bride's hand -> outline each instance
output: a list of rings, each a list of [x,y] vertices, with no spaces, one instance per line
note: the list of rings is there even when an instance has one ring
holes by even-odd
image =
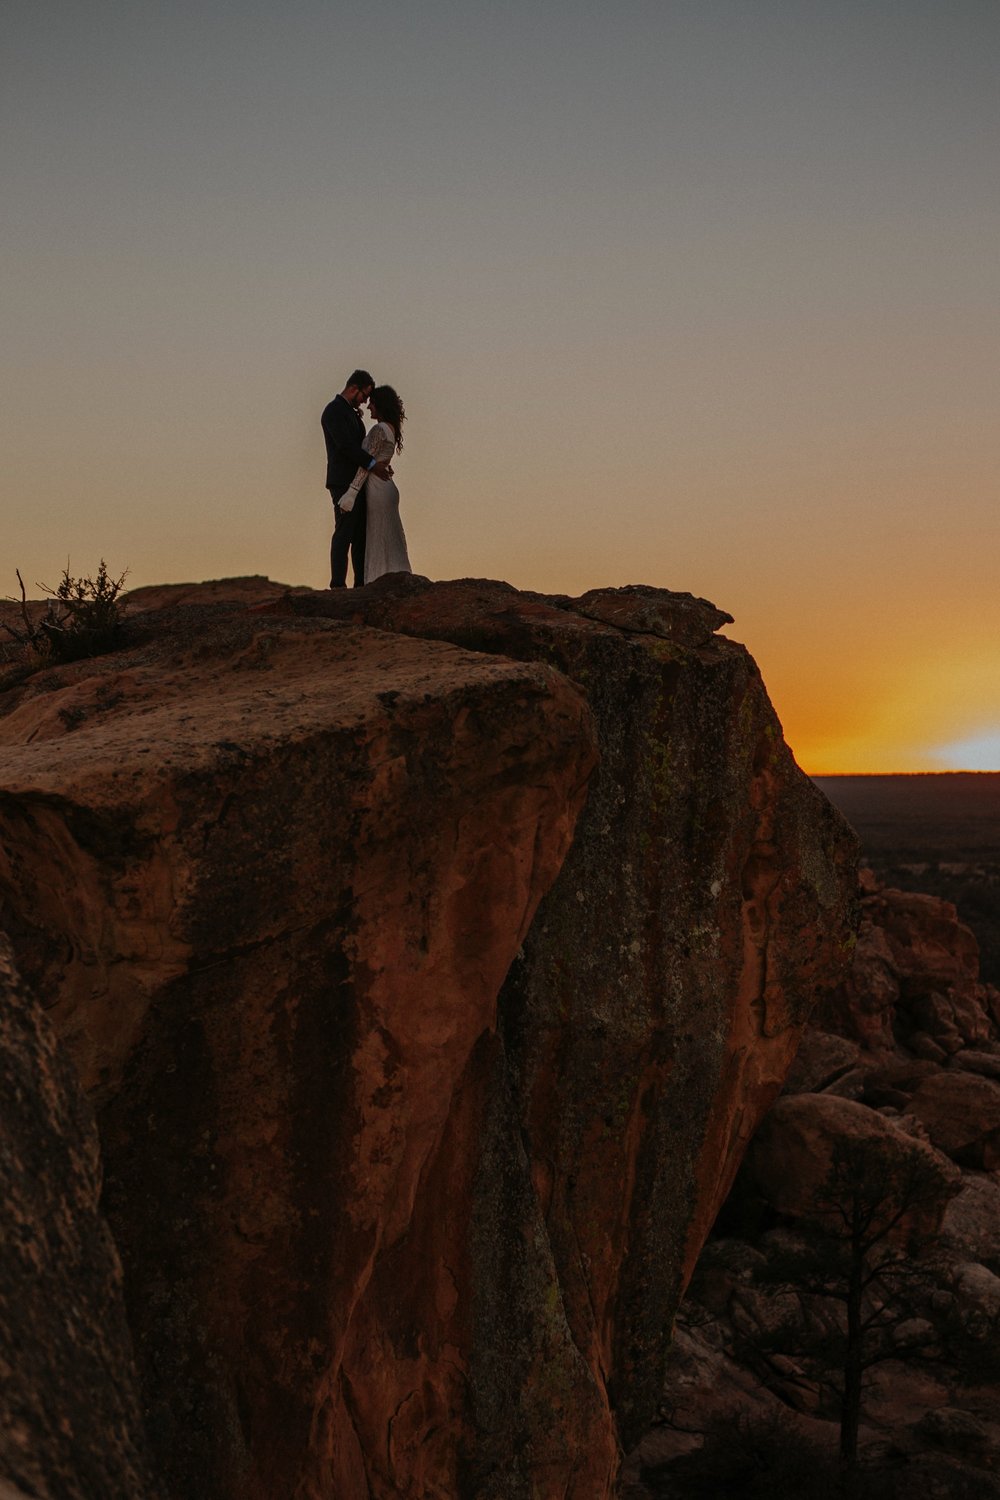
[[[381,479],[387,479],[391,478],[393,474],[393,470],[391,466],[388,462],[383,461],[375,464],[372,469],[372,473],[377,477]]]

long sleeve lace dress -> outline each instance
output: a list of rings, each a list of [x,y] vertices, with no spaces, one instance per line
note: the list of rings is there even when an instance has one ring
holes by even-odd
[[[399,513],[399,493],[393,479],[381,479],[363,469],[359,469],[348,493],[340,501],[341,508],[352,509],[357,492],[364,483],[367,507],[364,581],[366,585],[386,573],[412,572],[405,536]],[[380,421],[365,436],[363,447],[377,461],[391,461],[395,451],[395,436],[389,424]]]

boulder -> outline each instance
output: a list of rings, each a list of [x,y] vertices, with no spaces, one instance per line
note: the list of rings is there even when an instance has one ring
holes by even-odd
[[[924,1318],[912,1317],[904,1320],[891,1328],[889,1334],[891,1342],[903,1358],[907,1352],[928,1350],[937,1344],[938,1336],[934,1324]]]
[[[689,646],[705,646],[723,625],[733,623],[733,617],[704,599],[642,585],[633,585],[620,588],[594,589],[574,600],[559,600],[576,614],[610,624],[622,630],[648,634]]]
[[[971,1045],[986,1043],[994,1033],[994,1028],[982,1002],[975,992],[965,993],[957,989],[945,993],[932,989],[914,996],[907,1005],[906,1012],[910,1025],[930,1036],[946,1054],[952,1055]]]
[[[983,1051],[960,1050],[951,1057],[951,1066],[995,1080],[1000,1082],[1000,1056],[993,1052]]]
[[[953,1285],[955,1298],[960,1308],[973,1313],[995,1326],[1000,1322],[1000,1278],[982,1265],[974,1262],[960,1265],[956,1271]]]
[[[820,1092],[831,1086],[854,1068],[860,1055],[860,1045],[846,1038],[809,1027],[805,1031],[784,1085],[784,1092],[792,1094]]]
[[[965,1171],[959,1192],[949,1203],[942,1222],[941,1231],[945,1244],[964,1259],[983,1263],[1000,1274],[1000,1183],[995,1176]]]
[[[956,1453],[967,1453],[981,1451],[990,1447],[996,1447],[998,1434],[971,1413],[952,1406],[945,1406],[929,1410],[921,1420],[918,1426],[921,1434],[936,1444]]]
[[[899,1111],[906,1111],[912,1094],[923,1078],[936,1074],[940,1065],[932,1060],[912,1057],[897,1058],[881,1065],[866,1069],[862,1098],[864,1103],[877,1110],[887,1106]]]
[[[884,1116],[855,1101],[828,1094],[805,1094],[781,1098],[770,1111],[755,1137],[741,1173],[744,1191],[755,1191],[779,1214],[837,1228],[840,1218],[824,1196],[836,1150],[846,1145],[859,1152],[859,1161],[871,1164],[872,1186],[884,1182],[887,1201],[899,1193],[915,1166],[921,1173],[921,1184],[900,1229],[914,1228],[923,1234],[933,1233],[939,1226],[947,1204],[958,1190],[961,1175],[942,1154],[909,1135]]]
[[[910,982],[916,991],[937,989],[946,991],[978,984],[979,950],[974,933],[959,920],[954,904],[933,896],[913,892],[885,889],[866,900],[866,911],[886,936],[896,972],[902,980]]]
[[[982,1047],[997,1036],[988,988],[979,983],[979,949],[972,931],[959,921],[953,904],[930,896],[880,887],[869,882],[863,885],[862,918],[852,969],[843,986],[821,1003],[816,1021],[825,1028],[859,1041],[870,1053],[890,1052],[901,1037],[914,1052],[940,1063],[963,1048]]]
[[[911,1096],[909,1109],[925,1126],[935,1146],[961,1164],[988,1170],[1000,1164],[1000,1084],[990,1079],[963,1071],[949,1070],[932,1074],[924,1079]]]

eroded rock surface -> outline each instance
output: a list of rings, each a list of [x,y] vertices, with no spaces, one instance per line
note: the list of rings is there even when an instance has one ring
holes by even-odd
[[[0,1273],[0,1494],[14,1496],[14,1484],[38,1500],[90,1500],[99,1495],[131,1500],[151,1500],[159,1493],[148,1468],[117,1257],[107,1225],[99,1211],[100,1169],[96,1128],[73,1070],[37,1002],[18,977],[6,939],[0,936],[0,1185],[3,1207]]]
[[[122,1251],[154,1442],[176,1497],[526,1496],[597,1500],[612,1493],[621,1451],[645,1427],[659,1398],[667,1329],[691,1268],[760,1116],[779,1090],[813,1000],[847,962],[854,843],[840,819],[794,766],[751,658],[713,632],[724,617],[706,602],[645,590],[596,590],[577,606],[482,581],[438,585],[408,578],[334,595],[290,594],[251,616],[237,604],[176,602],[133,619],[131,650],[19,682],[3,705],[0,894],[18,952],[98,1101],[112,1220]]]
[[[580,601],[519,594],[507,586],[477,580],[435,587],[413,578],[365,590],[289,598],[284,608],[372,620],[383,628],[440,636],[484,650],[548,661],[584,688],[598,724],[602,762],[561,877],[543,907],[500,999],[500,1030],[513,1109],[528,1147],[523,1195],[526,1243],[543,1232],[551,1247],[572,1340],[609,1390],[620,1438],[628,1445],[643,1431],[658,1403],[666,1327],[756,1124],[782,1084],[812,1003],[848,959],[854,847],[846,828],[794,766],[752,660],[741,646],[711,635],[726,618],[707,602],[643,589],[593,591]],[[506,1363],[513,1369],[528,1359],[524,1344],[512,1346]],[[497,1302],[495,1338],[514,1340]],[[511,1461],[497,1446],[496,1472]],[[490,1424],[507,1432],[498,1412]]]

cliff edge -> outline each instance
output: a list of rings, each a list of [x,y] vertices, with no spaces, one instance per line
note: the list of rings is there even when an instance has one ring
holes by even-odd
[[[187,590],[132,618],[125,651],[29,676],[0,700],[0,925],[91,1095],[100,1130],[108,1218],[123,1262],[127,1311],[154,1466],[179,1497],[603,1497],[613,1493],[622,1450],[642,1435],[658,1402],[672,1316],[755,1126],[780,1089],[810,1008],[850,962],[855,846],[847,827],[794,764],[750,655],[715,632],[728,618],[703,601],[640,587],[551,599],[482,580],[443,584],[399,576],[357,592],[288,594]]]

